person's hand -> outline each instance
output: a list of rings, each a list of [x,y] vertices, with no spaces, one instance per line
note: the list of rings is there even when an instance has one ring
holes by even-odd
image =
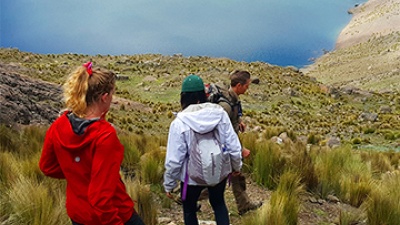
[[[243,148],[242,151],[242,158],[246,158],[250,156],[250,150],[246,148]]]
[[[246,127],[246,125],[242,122],[240,122],[239,125],[239,131],[243,133],[245,131]]]
[[[237,176],[240,175],[240,171],[234,171],[230,174],[233,176]]]
[[[171,199],[173,199],[173,197],[171,193],[170,192],[166,192],[166,196]]]

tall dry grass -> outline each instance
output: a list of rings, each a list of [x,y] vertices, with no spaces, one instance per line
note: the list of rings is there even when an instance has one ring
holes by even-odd
[[[26,127],[15,130],[8,128],[4,126],[0,126],[0,224],[21,225],[59,225],[71,223],[66,213],[65,204],[65,181],[45,177],[41,172],[38,166],[42,146],[46,130],[46,127]],[[128,180],[127,188],[133,199],[137,201],[136,206],[137,210],[148,225],[157,224],[157,209],[156,204],[152,200],[153,198],[149,186],[139,183],[134,184]],[[141,163],[142,151],[145,153],[156,146],[160,149],[158,143],[153,143],[151,138],[146,136],[140,137],[127,135],[126,140],[133,140],[134,147],[140,149],[138,157],[127,158],[128,165],[134,165],[131,169],[139,170],[139,165]],[[161,181],[162,167],[163,163],[161,159],[163,155],[161,150],[159,150],[159,156],[155,167],[159,168],[157,175],[153,175],[149,172],[143,174],[145,180],[158,183]],[[146,171],[152,171],[152,167],[144,166]],[[132,174],[141,174],[140,170]]]
[[[276,191],[274,191],[268,204],[262,207],[256,214],[252,214],[248,216],[243,219],[243,225],[257,225],[261,224],[270,225],[294,225],[298,224],[298,215],[300,207],[300,203],[299,196],[303,191],[303,187],[301,183],[301,178],[296,172],[286,171],[281,177],[278,185]]]
[[[360,156],[352,151],[349,146],[344,146],[331,150],[326,150],[322,151],[316,156],[315,163],[319,181],[319,192],[324,199],[330,194],[338,197],[342,200],[358,207],[365,199],[371,189],[372,175],[370,166],[362,161]]]
[[[305,144],[299,142],[293,143],[291,154],[289,160],[289,165],[286,165],[286,167],[297,172],[299,174],[302,183],[307,191],[313,192],[317,192],[319,181],[314,161],[315,155],[316,153],[308,150]]]
[[[140,181],[136,179],[133,180],[128,178],[125,182],[127,189],[127,191],[135,202],[135,209],[138,213],[143,221],[147,225],[155,225],[159,222],[157,221],[158,215],[158,210],[156,202],[154,202],[154,195],[151,190],[149,185],[143,185]]]
[[[256,154],[254,157],[253,176],[257,184],[264,186],[270,189],[275,189],[278,184],[280,176],[284,169],[286,159],[282,155],[280,146],[274,143],[270,142],[265,142],[257,145],[257,149]]]
[[[394,173],[385,174],[382,179],[373,189],[370,194],[366,203],[366,211],[369,225],[374,225],[391,224],[396,225],[400,224],[400,193],[399,189],[400,183],[400,174],[398,171]]]
[[[400,178],[397,167],[399,163],[400,153],[392,152],[374,152],[354,150],[349,145],[333,149],[323,148],[308,148],[299,142],[278,144],[266,140],[254,132],[242,136],[242,142],[252,149],[252,156],[246,162],[249,170],[257,183],[274,191],[270,200],[266,200],[262,209],[243,218],[241,224],[251,225],[260,224],[298,224],[298,211],[301,203],[298,196],[305,190],[325,198],[330,194],[337,196],[341,202],[348,203],[360,209],[360,214],[344,211],[338,217],[339,224],[348,224],[364,220],[356,215],[367,215],[369,224],[395,224],[400,215],[400,193],[397,189],[400,183]],[[0,224],[70,224],[69,219],[65,211],[65,182],[43,176],[37,165],[46,128],[36,127],[22,128],[18,131],[0,126]],[[124,163],[127,169],[124,178],[129,194],[136,203],[136,209],[147,224],[157,224],[159,207],[170,207],[169,199],[163,198],[162,179],[166,141],[161,137],[154,138],[150,136],[126,133],[120,136],[126,152]],[[153,201],[161,198],[160,203]]]

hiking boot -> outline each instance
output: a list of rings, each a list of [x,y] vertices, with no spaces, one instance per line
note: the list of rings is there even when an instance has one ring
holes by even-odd
[[[247,205],[249,206],[241,210],[239,210],[239,214],[240,216],[245,214],[250,211],[253,210],[260,208],[262,206],[263,202],[259,201],[261,202],[253,202]]]

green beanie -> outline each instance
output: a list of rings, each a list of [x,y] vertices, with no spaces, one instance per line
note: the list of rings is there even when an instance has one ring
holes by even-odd
[[[183,79],[182,88],[181,92],[191,92],[204,91],[204,84],[202,80],[199,76],[192,74]]]

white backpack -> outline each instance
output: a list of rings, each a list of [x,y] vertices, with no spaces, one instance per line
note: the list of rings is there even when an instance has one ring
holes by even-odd
[[[226,149],[225,145],[219,140],[221,140],[217,127],[212,131],[207,133],[201,134],[191,130],[191,134],[192,140],[189,146],[189,159],[187,165],[187,173],[188,177],[194,181],[199,185],[206,186],[213,186],[219,183],[223,180],[229,175],[231,171],[231,167],[230,156]]]

